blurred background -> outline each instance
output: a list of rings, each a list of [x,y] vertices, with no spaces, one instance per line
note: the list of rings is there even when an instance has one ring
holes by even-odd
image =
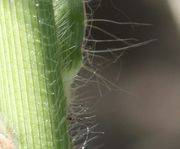
[[[91,149],[95,149],[99,148],[104,149],[180,149],[180,32],[179,28],[180,10],[180,1],[176,0],[103,0],[101,1],[95,0],[87,3],[87,8],[89,19],[91,15],[89,13],[94,12],[93,23],[88,26],[91,33],[86,44],[86,51],[95,49],[99,51],[112,49],[111,50],[144,42],[142,45],[124,50],[119,50],[116,52],[105,52],[99,53],[85,52],[88,65],[81,73],[89,79],[82,83],[87,85],[79,90],[80,96],[83,92],[85,97],[89,97],[87,101],[91,101],[95,107],[92,114],[95,118],[95,124],[98,124],[88,137],[89,144],[86,148]],[[106,40],[106,42],[96,42],[93,40]],[[121,23],[126,22],[126,24],[117,24],[117,21]],[[110,22],[106,20],[112,20],[116,22]],[[98,138],[93,139],[97,134]],[[121,42],[120,38],[125,40]],[[109,41],[113,39],[117,41]],[[141,24],[131,23],[136,22]],[[89,66],[92,70],[88,69]],[[151,41],[148,43],[145,41]]]

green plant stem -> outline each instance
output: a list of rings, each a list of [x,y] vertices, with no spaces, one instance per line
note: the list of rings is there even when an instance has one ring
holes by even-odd
[[[16,144],[16,148],[23,149],[68,149],[72,148],[71,138],[69,134],[67,119],[67,98],[70,98],[70,84],[72,83],[73,77],[78,71],[81,64],[81,46],[84,34],[84,13],[82,0],[1,0],[0,3],[0,112],[3,118],[0,119],[0,121],[6,121],[4,125],[8,124],[13,131],[13,140]]]

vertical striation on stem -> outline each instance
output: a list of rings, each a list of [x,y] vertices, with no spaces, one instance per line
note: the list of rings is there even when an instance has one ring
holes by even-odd
[[[24,149],[68,149],[72,148],[71,139],[68,128],[68,124],[66,120],[68,111],[67,98],[70,98],[70,84],[72,83],[73,77],[78,71],[81,64],[81,46],[84,34],[84,13],[82,0],[1,0],[0,3],[0,114],[2,115],[0,118],[0,124],[4,125],[8,125],[5,131],[1,130],[4,126],[0,126],[0,132],[4,133],[3,135],[11,134],[12,140],[14,143],[15,148]]]

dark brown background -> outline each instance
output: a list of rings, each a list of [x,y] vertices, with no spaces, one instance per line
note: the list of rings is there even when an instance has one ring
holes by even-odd
[[[98,55],[108,59],[103,61],[96,58],[93,65],[102,76],[119,86],[122,90],[115,88],[109,85],[111,89],[96,84],[90,85],[83,90],[88,90],[88,96],[95,96],[91,100],[94,102],[98,102],[94,111],[96,116],[96,120],[98,125],[96,131],[103,131],[105,135],[99,135],[99,138],[88,145],[87,149],[94,149],[102,145],[101,149],[179,149],[180,147],[180,90],[180,74],[179,70],[180,66],[180,41],[179,43],[180,35],[166,0],[111,0],[104,0],[100,3],[100,7],[95,11],[94,18],[100,18],[112,20],[120,22],[134,22],[149,23],[153,25],[149,26],[119,25],[103,22],[100,23],[96,22],[93,24],[121,38],[136,38],[139,40],[131,43],[136,43],[153,39],[157,39],[158,40],[140,47],[128,49],[120,56],[122,52],[100,54]],[[121,47],[127,45],[120,42],[114,42],[112,43],[98,44],[96,48],[99,49],[103,49]],[[109,37],[96,30],[92,30],[93,39],[106,39]],[[90,2],[91,7],[95,10],[98,3],[96,2]],[[96,78],[97,82],[102,79]]]

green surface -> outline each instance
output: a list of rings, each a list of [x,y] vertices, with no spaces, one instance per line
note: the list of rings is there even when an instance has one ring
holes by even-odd
[[[71,137],[69,136],[67,120],[67,98],[70,98],[70,85],[73,79],[73,77],[79,70],[81,63],[81,46],[84,34],[84,13],[82,0],[4,0],[0,0],[0,113],[2,116],[1,121],[6,121],[4,125],[9,125],[13,132],[13,140],[16,144],[17,148],[22,149],[68,149],[72,148]]]

